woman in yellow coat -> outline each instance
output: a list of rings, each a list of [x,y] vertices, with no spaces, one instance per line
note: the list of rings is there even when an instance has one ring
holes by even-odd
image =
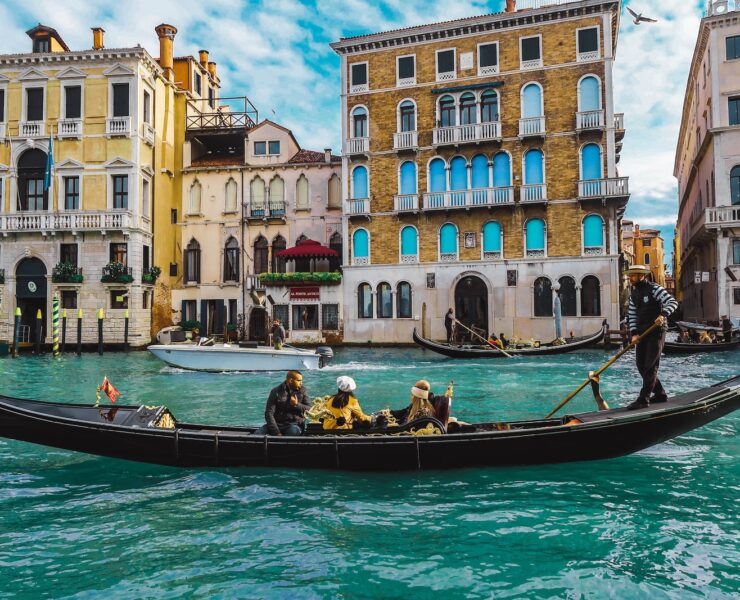
[[[371,417],[364,414],[356,397],[352,394],[356,389],[356,383],[351,377],[345,376],[341,376],[337,378],[337,384],[338,392],[327,402],[326,407],[331,416],[323,418],[323,427],[325,430],[336,429],[351,429],[356,428],[369,427],[371,423]]]

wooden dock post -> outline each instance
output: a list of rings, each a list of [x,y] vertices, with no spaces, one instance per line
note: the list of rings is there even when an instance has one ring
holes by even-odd
[[[18,357],[20,340],[21,318],[21,311],[20,307],[16,307],[15,312],[14,324],[13,343],[13,351],[12,355],[14,359]]]
[[[104,313],[104,309],[100,308],[98,311],[98,354],[103,356],[103,331]]]
[[[81,356],[82,342],[82,324],[83,312],[81,308],[77,311],[77,345],[76,352],[77,356]]]
[[[41,309],[38,308],[36,318],[35,341],[35,354],[40,356],[41,352],[41,342],[43,318]]]

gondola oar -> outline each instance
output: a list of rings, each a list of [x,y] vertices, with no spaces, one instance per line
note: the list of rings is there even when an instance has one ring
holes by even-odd
[[[655,322],[644,333],[640,335],[636,341],[632,342],[596,371],[589,373],[589,377],[577,388],[570,394],[553,410],[544,418],[549,419],[571,400],[575,396],[595,379],[598,383],[598,376],[602,373],[618,360],[623,355],[638,344],[648,335],[662,325]]]
[[[502,349],[496,346],[489,341],[478,334],[474,331],[463,324],[458,320],[454,319],[455,323],[456,323],[486,343],[493,348],[497,350],[510,359],[512,356]]]

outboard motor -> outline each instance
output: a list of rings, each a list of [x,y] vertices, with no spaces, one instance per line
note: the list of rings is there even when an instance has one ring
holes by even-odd
[[[319,368],[322,368],[329,364],[329,363],[333,358],[334,354],[332,348],[327,346],[321,346],[316,348],[316,352],[320,357],[319,364]]]

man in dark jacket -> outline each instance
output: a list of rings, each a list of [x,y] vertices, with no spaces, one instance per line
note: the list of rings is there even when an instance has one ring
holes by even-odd
[[[281,323],[279,319],[275,319],[272,326],[271,330],[273,347],[277,350],[281,350],[283,346],[285,340],[286,334],[285,330]]]
[[[255,432],[259,435],[292,436],[302,435],[305,429],[304,413],[311,407],[307,393],[303,385],[303,378],[301,373],[297,371],[289,371],[284,382],[271,390],[266,406],[265,413],[266,424]]]
[[[655,323],[661,325],[636,346],[636,364],[643,381],[638,399],[627,406],[628,410],[644,408],[653,403],[666,402],[667,394],[658,377],[659,363],[664,344],[667,319],[677,308],[678,302],[663,287],[647,279],[651,269],[641,265],[635,265],[626,270],[632,286],[628,307],[628,324],[633,344],[648,329]]]
[[[448,343],[453,343],[453,324],[455,319],[454,314],[453,308],[449,308],[448,312],[446,313],[444,321]]]

